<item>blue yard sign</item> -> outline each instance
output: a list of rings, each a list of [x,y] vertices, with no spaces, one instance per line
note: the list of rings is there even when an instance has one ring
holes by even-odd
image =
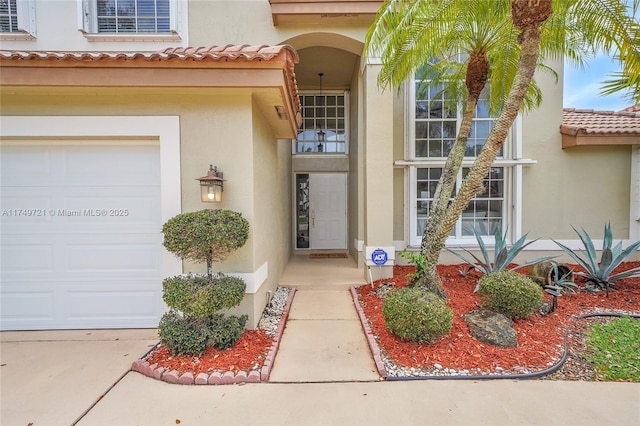
[[[372,252],[372,262],[375,264],[380,266],[385,264],[388,260],[388,256],[387,252],[380,248],[378,248]]]

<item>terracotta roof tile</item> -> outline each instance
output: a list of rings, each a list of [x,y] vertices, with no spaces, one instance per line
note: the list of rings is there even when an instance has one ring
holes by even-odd
[[[294,61],[298,61],[298,54],[292,47],[285,45],[270,46],[266,45],[229,45],[220,46],[200,47],[187,47],[169,48],[161,51],[151,52],[94,52],[72,51],[12,51],[0,50],[0,59],[11,60],[49,60],[92,61],[141,60],[155,61],[172,60],[212,60],[216,61],[225,60],[242,60],[253,61],[270,60],[276,57],[283,51],[288,51],[293,55]]]
[[[563,111],[563,119],[560,128],[561,133],[572,136],[579,134],[621,135],[628,134],[640,135],[640,112],[631,112],[595,111],[591,109],[583,109],[565,108]]]

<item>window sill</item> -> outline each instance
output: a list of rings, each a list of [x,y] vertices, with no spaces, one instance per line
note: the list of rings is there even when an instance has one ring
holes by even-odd
[[[398,167],[421,166],[437,167],[445,164],[447,158],[440,158],[432,160],[426,160],[422,159],[418,160],[398,160],[394,161],[394,166]],[[519,165],[528,166],[537,164],[537,160],[529,159],[497,159],[493,162],[493,166],[500,167],[505,167]],[[467,159],[462,162],[463,167],[468,167],[473,165],[475,160],[473,159]]]
[[[26,32],[18,32],[12,33],[8,32],[10,33],[0,33],[0,41],[35,41],[36,37]]]
[[[147,34],[137,33],[88,33],[84,31],[81,31],[82,35],[90,42],[169,42],[180,41],[181,39],[180,35],[176,32],[170,33],[151,33]]]

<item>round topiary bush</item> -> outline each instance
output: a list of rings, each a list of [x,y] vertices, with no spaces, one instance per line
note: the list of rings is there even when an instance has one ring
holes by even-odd
[[[180,311],[186,316],[209,316],[223,309],[229,309],[241,303],[245,295],[246,285],[242,279],[221,274],[217,274],[212,277],[204,276],[174,276],[163,280],[163,299],[169,307]]]
[[[209,274],[211,269],[211,263],[226,259],[230,253],[241,247],[246,243],[249,233],[249,222],[238,212],[221,209],[205,209],[199,211],[179,214],[168,220],[163,226],[162,231],[164,235],[164,245],[167,250],[175,254],[182,259],[197,262],[206,262]]]
[[[430,292],[424,292],[417,288],[392,289],[387,295],[383,305],[383,312],[386,325],[390,332],[404,339],[415,342],[433,342],[450,332],[453,322],[453,312],[440,297]]]
[[[513,319],[518,319],[525,318],[533,314],[540,306],[543,300],[543,295],[542,290],[539,285],[525,275],[513,271],[505,270],[487,274],[481,277],[478,283],[478,293],[482,301],[483,307],[490,310],[501,313]]]

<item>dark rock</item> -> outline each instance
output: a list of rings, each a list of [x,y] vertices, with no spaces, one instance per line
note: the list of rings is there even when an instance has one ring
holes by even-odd
[[[513,327],[513,321],[504,315],[494,312],[486,310],[481,310],[464,314],[463,318],[468,325],[471,333],[475,338],[483,342],[502,347],[517,347],[517,342],[516,332]]]

